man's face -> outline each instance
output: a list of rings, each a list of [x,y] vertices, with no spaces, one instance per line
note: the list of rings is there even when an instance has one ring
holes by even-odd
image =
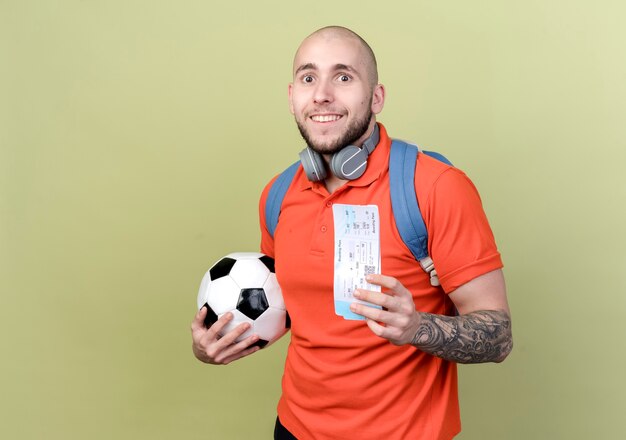
[[[364,49],[356,39],[343,37],[313,36],[304,41],[297,53],[294,62],[294,81],[289,86],[289,99],[290,107],[302,136],[311,148],[321,154],[333,154],[349,144],[360,144],[365,140],[367,131],[374,123],[373,115],[378,113],[382,110],[384,94],[383,86],[370,84],[370,67],[367,63]]]

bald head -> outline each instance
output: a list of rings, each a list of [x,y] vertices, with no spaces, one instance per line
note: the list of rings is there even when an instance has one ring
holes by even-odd
[[[293,68],[294,76],[299,66],[297,65],[298,56],[303,46],[318,41],[322,41],[328,43],[335,41],[350,40],[356,42],[359,51],[361,52],[359,57],[367,72],[367,80],[371,88],[378,84],[377,62],[373,51],[366,41],[353,31],[347,28],[339,26],[328,26],[317,30],[305,38],[299,47],[294,58],[294,64]]]

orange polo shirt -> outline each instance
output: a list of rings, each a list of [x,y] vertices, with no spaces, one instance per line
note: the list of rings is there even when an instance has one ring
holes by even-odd
[[[299,439],[388,439],[450,439],[460,431],[456,365],[421,351],[410,345],[396,346],[372,333],[364,322],[346,320],[335,314],[333,290],[334,271],[334,237],[333,204],[378,205],[380,220],[381,270],[383,274],[395,277],[412,293],[418,311],[449,315],[453,309],[447,294],[476,277],[502,267],[501,259],[475,187],[463,172],[423,154],[418,155],[415,184],[421,212],[429,234],[429,252],[435,264],[442,287],[432,287],[427,276],[402,241],[393,219],[390,197],[388,166],[391,140],[380,123],[380,142],[369,158],[366,172],[359,179],[347,183],[330,195],[323,184],[310,182],[300,167],[284,199],[274,239],[269,234],[265,226],[264,211],[269,185],[263,191],[260,202],[261,232],[261,251],[275,258],[276,272],[291,319],[291,336],[282,383],[282,395],[278,404],[278,415],[283,425]]]

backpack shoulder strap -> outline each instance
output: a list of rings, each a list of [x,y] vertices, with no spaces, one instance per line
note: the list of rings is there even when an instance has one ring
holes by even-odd
[[[282,172],[273,183],[268,193],[265,205],[265,217],[266,227],[272,237],[274,237],[274,233],[277,225],[282,203],[288,189],[295,175],[300,164],[298,160]]]
[[[428,233],[420,211],[415,189],[415,171],[417,160],[418,150],[417,146],[398,140],[393,139],[391,148],[389,166],[390,194],[394,219],[399,232],[402,239],[421,266],[430,276],[432,286],[438,286],[439,282],[433,262],[428,253]],[[422,151],[428,155],[447,164],[452,165],[444,156],[438,153]]]
[[[423,153],[438,160],[439,161],[451,166],[453,166],[451,162],[444,156],[441,154],[437,152],[422,150],[422,154]]]
[[[401,237],[411,252],[418,261],[427,256],[427,231],[419,209],[414,182],[416,161],[417,161],[418,148],[403,141],[393,139],[391,148],[389,166],[390,193],[394,218]]]

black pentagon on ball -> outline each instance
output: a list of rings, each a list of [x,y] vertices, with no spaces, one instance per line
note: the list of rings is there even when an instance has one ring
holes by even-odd
[[[274,259],[266,255],[264,255],[258,259],[268,268],[271,273],[275,273],[275,264]]]
[[[210,279],[213,281],[224,276],[228,276],[232,268],[236,262],[234,258],[225,257],[219,261],[209,270],[210,274]]]
[[[203,307],[207,307],[207,314],[204,320],[204,324],[206,328],[210,328],[218,319],[218,317],[212,309],[206,302]]]
[[[248,317],[253,320],[257,319],[263,312],[269,308],[269,304],[264,291],[262,288],[248,288],[246,289],[242,289],[238,300],[237,309],[238,310]]]

